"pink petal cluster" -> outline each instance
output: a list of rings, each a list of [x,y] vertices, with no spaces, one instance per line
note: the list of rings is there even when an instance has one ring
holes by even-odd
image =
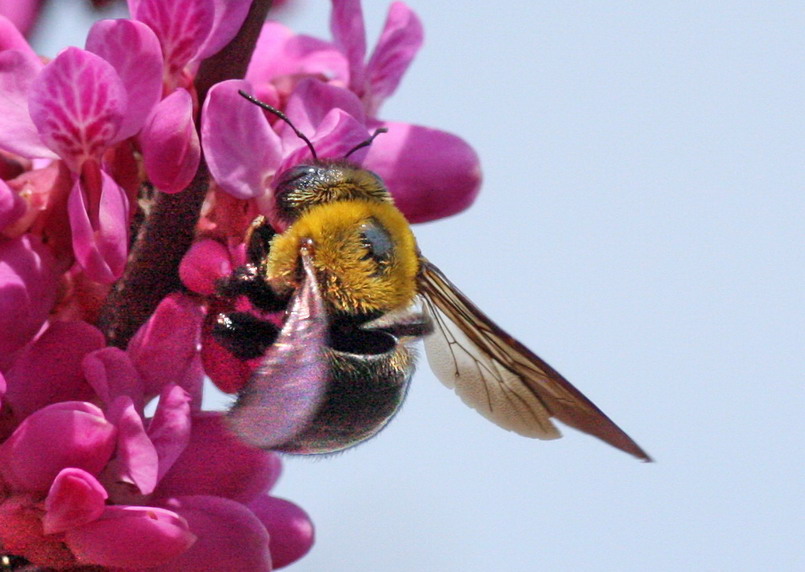
[[[95,23],[87,37],[85,49],[68,47],[47,64],[42,63],[10,22],[0,16],[0,34],[6,39],[0,53],[0,96],[9,112],[0,115],[0,149],[32,164],[23,177],[10,180],[11,189],[37,197],[30,205],[30,212],[19,213],[18,219],[24,219],[13,231],[50,217],[48,230],[63,244],[64,258],[74,258],[92,280],[109,284],[121,276],[128,255],[129,221],[139,182],[131,174],[131,150],[142,152],[144,168],[152,184],[164,192],[179,192],[191,181],[200,160],[200,147],[193,119],[193,96],[184,88],[165,90],[165,82],[177,83],[175,76],[164,77],[163,67],[175,68],[175,61],[166,61],[161,44],[167,41],[146,24],[136,20],[103,20]],[[34,178],[31,173],[41,169],[53,169],[54,162],[61,162],[70,175],[52,182]],[[137,2],[140,10],[160,2]],[[208,10],[211,19],[214,13],[211,5]]]
[[[224,426],[221,413],[201,410],[202,382],[208,376],[227,392],[239,389],[256,363],[237,360],[209,335],[217,312],[250,309],[244,300],[227,301],[216,296],[216,281],[245,262],[244,231],[256,214],[272,215],[272,182],[276,173],[312,158],[309,151],[290,128],[240,97],[240,88],[283,110],[311,139],[320,158],[341,158],[381,126],[390,131],[348,158],[383,176],[401,209],[413,223],[455,214],[473,201],[481,182],[477,155],[462,139],[438,130],[379,118],[382,102],[393,93],[422,42],[422,26],[413,11],[394,2],[376,48],[368,58],[361,5],[357,0],[332,0],[332,42],[298,35],[281,25],[249,16],[263,0],[128,0],[131,19],[101,20],[92,25],[83,48],[69,46],[48,62],[39,57],[22,36],[37,16],[40,2],[0,3],[0,468],[0,552],[42,568],[66,570],[89,566],[120,570],[187,570],[210,569],[257,571],[282,567],[304,556],[314,541],[311,521],[300,507],[269,494],[282,469],[278,455],[240,443]],[[160,286],[158,272],[138,256],[153,245],[143,230],[158,204],[203,204],[188,222],[164,221],[157,255],[188,237],[172,256],[171,284],[185,283],[188,295]],[[200,80],[210,56],[256,34],[263,28],[244,80],[233,70],[210,89]],[[116,310],[119,291],[142,302],[151,287],[159,291],[138,318]],[[120,338],[111,324],[116,319],[132,327]],[[131,276],[148,278],[140,289],[128,290]]]
[[[203,311],[188,297],[168,296],[124,351],[106,346],[101,332],[81,321],[53,323],[21,351],[0,379],[0,413],[0,545],[2,551],[26,558],[37,565],[63,569],[83,564],[135,570],[202,570],[212,559],[233,570],[270,570],[300,558],[312,545],[313,527],[304,512],[293,504],[267,495],[280,473],[280,460],[274,453],[253,449],[238,441],[224,426],[221,413],[200,411],[202,371],[197,346]],[[159,398],[152,417],[145,416],[144,407],[155,395]]]

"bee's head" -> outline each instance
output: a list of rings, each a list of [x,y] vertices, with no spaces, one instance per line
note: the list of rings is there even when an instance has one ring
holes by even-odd
[[[300,264],[300,245],[310,243],[314,245],[312,261],[322,294],[332,311],[353,316],[378,314],[409,306],[416,293],[416,277],[418,270],[418,258],[416,244],[408,224],[404,217],[392,204],[363,199],[326,202],[309,208],[284,232],[273,237],[268,257],[264,262],[263,273],[278,292],[297,289],[302,276]]]
[[[392,203],[391,196],[380,178],[372,172],[353,165],[345,161],[331,161],[322,160],[307,164],[297,165],[281,173],[275,178],[274,189],[274,206],[276,218],[287,224],[291,224],[310,208],[317,205],[342,200],[365,200]]]

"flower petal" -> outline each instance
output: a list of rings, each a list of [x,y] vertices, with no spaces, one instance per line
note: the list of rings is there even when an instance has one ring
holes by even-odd
[[[42,326],[55,301],[57,281],[54,259],[50,252],[37,237],[27,235],[13,239],[0,238],[0,368],[8,367],[12,354],[28,343]]]
[[[80,469],[74,468],[64,468],[55,478],[45,501],[45,514],[43,518],[44,534],[54,534],[92,521],[99,517],[104,511],[105,501],[108,496],[104,488],[94,476]]]
[[[141,129],[147,117],[162,96],[162,54],[158,39],[152,30],[146,25],[135,20],[118,19],[97,21],[91,28],[86,41],[86,49],[101,57],[112,65],[118,74],[127,94],[127,108],[115,140],[120,141],[133,135]]]
[[[83,177],[77,180],[68,198],[68,211],[73,237],[73,246],[77,261],[92,279],[104,283],[112,283],[122,274],[126,262],[128,242],[128,224],[129,204],[125,191],[116,184],[112,178],[103,171],[100,171],[101,182],[100,199],[97,218],[89,215],[90,205],[86,197],[86,190]]]
[[[150,495],[156,486],[158,470],[158,456],[156,450],[146,432],[141,415],[127,396],[121,396],[110,406],[108,414],[109,420],[114,423],[118,430],[117,446],[115,458],[104,472],[104,482],[109,483],[129,485],[133,484],[142,495]]]
[[[159,483],[154,496],[167,497],[185,494],[212,495],[247,503],[264,492],[274,484],[279,476],[281,464],[277,454],[248,447],[226,429],[220,414],[208,412],[193,416],[193,428],[189,443],[181,455]]]
[[[26,418],[12,435],[0,447],[0,474],[9,486],[22,491],[46,493],[57,474],[64,468],[71,467],[82,469],[94,475],[99,474],[114,452],[116,431],[114,426],[105,419],[100,409],[85,402],[62,402],[41,409]]]
[[[64,50],[42,70],[32,83],[29,98],[29,108],[32,119],[45,143],[63,159],[74,172],[78,172],[82,163],[89,158],[98,158],[107,147],[115,141],[127,109],[127,94],[115,69],[101,57],[81,49],[71,47]]]
[[[303,75],[322,76],[329,81],[334,81],[346,86],[349,77],[349,65],[344,54],[331,43],[317,38],[303,35],[296,35],[292,30],[277,22],[268,21],[263,26],[245,76],[248,81],[259,89],[264,84],[284,76]]]
[[[312,547],[314,540],[314,526],[306,512],[296,505],[284,499],[263,495],[247,505],[262,522],[268,531],[270,539],[269,546],[273,565],[275,569],[289,565],[304,556]]]
[[[85,322],[76,321],[72,322],[54,322],[31,344],[24,349],[6,373],[7,389],[6,399],[13,407],[16,418],[20,420],[47,405],[69,400],[87,400],[95,397],[91,387],[84,379],[82,368],[82,361],[86,355],[104,346],[105,342],[103,335],[97,328]]]
[[[148,426],[148,435],[156,450],[159,458],[158,480],[161,480],[164,475],[172,466],[187,446],[191,436],[190,395],[176,384],[165,387],[160,397],[156,411]]]
[[[0,116],[0,148],[24,157],[32,158],[36,157],[57,158],[56,154],[44,144],[29,113],[28,99],[31,85],[43,67],[41,62],[33,61],[23,53],[15,50],[0,51],[0,108],[3,112]]]
[[[179,274],[183,284],[191,291],[208,296],[216,292],[216,281],[231,274],[233,269],[231,257],[226,247],[216,240],[208,239],[202,239],[192,245],[180,263]]]
[[[17,6],[23,6],[26,4],[25,0],[10,3],[6,2],[3,6],[4,15],[0,15],[0,51],[13,50],[20,52],[30,61],[34,63],[39,63],[39,68],[43,67],[36,53],[27,42],[23,34],[20,30],[19,22],[14,22],[6,16]],[[33,1],[38,3],[38,0]]]
[[[317,136],[325,117],[334,109],[340,109],[352,117],[359,123],[365,123],[366,119],[363,105],[355,94],[348,90],[311,78],[300,81],[289,99],[286,109],[286,114],[298,129],[312,140]],[[305,145],[287,124],[283,124],[277,128],[282,135],[283,143],[285,148],[293,148]],[[367,131],[365,126],[359,142],[366,138]],[[318,146],[314,146],[319,156],[323,156]]]
[[[200,331],[203,315],[198,303],[190,298],[179,294],[172,294],[163,299],[151,317],[137,332],[130,342],[128,348],[128,354],[144,381],[144,390],[148,398],[161,393],[164,387],[174,383],[184,388],[193,398],[195,407],[200,406],[201,388],[203,377],[199,355]]]
[[[224,191],[238,198],[245,199],[253,198],[263,194],[281,159],[281,146],[279,138],[269,126],[260,108],[242,98],[238,93],[238,89],[251,93],[250,84],[241,80],[228,80],[215,85],[209,92],[202,111],[202,145],[207,163],[214,178]]]
[[[191,96],[186,90],[179,88],[164,99],[156,106],[146,122],[139,138],[143,153],[144,166],[151,182],[161,191],[171,193],[180,191],[187,187],[194,176],[199,165],[201,153],[198,136],[193,119],[193,105]]]
[[[108,506],[101,517],[83,526],[70,529],[65,532],[64,541],[82,564],[119,568],[133,568],[138,569],[155,567],[170,561],[182,554],[196,541],[195,535],[190,531],[186,520],[172,511],[155,507],[125,506]]]
[[[15,0],[12,2],[3,2],[2,9],[4,13],[10,19],[2,18],[24,33],[29,33],[36,20],[42,6],[41,0]],[[0,34],[6,31],[0,30]]]
[[[215,6],[213,1],[185,0],[175,0],[168,2],[161,0],[139,0],[132,10],[132,17],[148,25],[156,34],[161,44],[167,75],[172,78],[176,78],[187,63],[198,56],[200,49],[210,35],[215,19]]]
[[[231,40],[242,26],[252,2],[251,0],[213,0],[214,8],[214,17],[211,31],[198,51],[196,59],[203,59],[216,53]]]
[[[423,27],[417,15],[402,2],[394,2],[390,7],[385,25],[378,42],[368,62],[366,71],[368,87],[367,113],[375,117],[381,102],[395,91],[408,67],[423,43],[424,35]]]
[[[480,190],[481,178],[480,164],[477,154],[465,141],[455,135],[434,129],[402,123],[384,122],[390,131],[374,140],[362,165],[382,177],[394,197],[396,205],[411,223],[424,222],[456,214],[471,205]]]
[[[88,354],[84,359],[82,363],[85,378],[92,387],[103,403],[109,406],[120,396],[125,396],[132,400],[137,411],[142,413],[145,403],[143,392],[143,383],[126,352],[116,347],[106,347]]]
[[[269,551],[269,539],[266,530],[254,514],[247,508],[241,504],[228,499],[211,496],[183,496],[172,500],[167,506],[186,518],[192,531],[198,536],[198,540],[190,549],[175,560],[155,570],[161,572],[181,570],[202,570],[206,569],[225,570],[229,572],[258,572],[271,570],[271,557]]]
[[[360,0],[332,0],[332,9],[330,25],[335,44],[346,56],[349,63],[350,73],[349,88],[359,96],[363,95],[365,80],[366,33]]]
[[[264,23],[256,43],[254,52],[249,62],[245,78],[250,84],[258,86],[262,83],[271,81],[275,77],[289,74],[297,69],[294,60],[288,61],[284,56],[284,47],[296,35],[294,31],[281,23],[269,20]]]

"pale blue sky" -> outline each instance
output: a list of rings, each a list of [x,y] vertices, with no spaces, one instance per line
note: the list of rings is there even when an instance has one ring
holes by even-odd
[[[474,144],[482,159],[486,182],[475,207],[460,216],[415,228],[423,252],[488,313],[570,379],[658,460],[647,465],[571,429],[555,442],[530,441],[496,428],[465,406],[433,378],[423,360],[404,409],[384,433],[363,446],[331,459],[291,459],[275,492],[304,506],[318,526],[318,541],[311,554],[291,569],[299,571],[550,571],[805,570],[803,338],[805,330],[803,220],[805,216],[803,81],[805,10],[801,2],[480,2],[463,4],[410,0],[426,24],[426,45],[394,98],[387,102],[380,116],[452,130]],[[326,36],[327,2],[308,0],[288,21],[300,31]],[[69,42],[83,44],[81,32],[66,41],[64,18],[56,30],[41,34],[46,54]],[[380,30],[387,3],[364,2],[371,32]]]

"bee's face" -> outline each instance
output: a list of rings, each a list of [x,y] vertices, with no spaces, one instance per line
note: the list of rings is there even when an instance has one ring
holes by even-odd
[[[310,240],[314,246],[313,263],[323,297],[334,311],[350,315],[378,314],[409,305],[415,296],[418,261],[415,242],[409,227],[402,214],[390,203],[365,200],[343,200],[316,205],[308,209],[283,233],[274,237],[262,270],[272,287],[280,292],[298,287],[301,274],[299,266],[299,245]]]

